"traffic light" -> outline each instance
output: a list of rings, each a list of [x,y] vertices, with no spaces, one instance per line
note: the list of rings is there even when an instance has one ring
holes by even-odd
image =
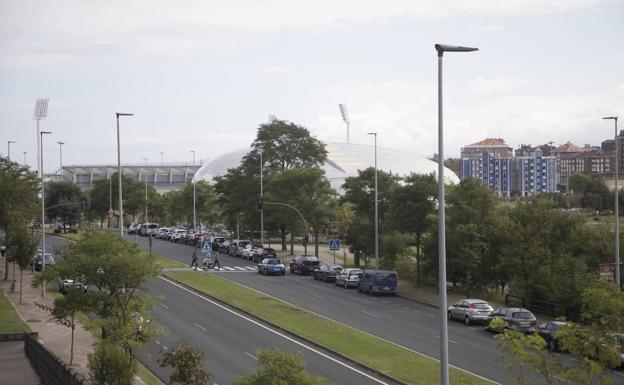
[[[261,211],[262,209],[263,211],[263,203],[262,199],[259,199],[257,203],[257,210]]]

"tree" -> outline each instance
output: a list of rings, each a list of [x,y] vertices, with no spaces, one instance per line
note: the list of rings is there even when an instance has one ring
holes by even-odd
[[[22,277],[23,270],[29,266],[32,261],[33,257],[37,253],[38,242],[30,233],[25,223],[20,218],[13,218],[10,223],[7,235],[7,251],[14,263],[17,263],[20,268],[19,304],[22,304],[22,290],[23,286]]]
[[[83,194],[75,183],[66,181],[51,182],[46,185],[46,215],[49,220],[61,220],[64,229],[66,225],[70,227],[78,222],[82,213],[82,208],[84,204]]]
[[[60,322],[68,322],[71,330],[70,353],[70,360],[69,365],[73,365],[74,347],[75,315],[79,312],[87,309],[86,296],[82,289],[77,287],[71,287],[64,296],[55,299],[52,314],[55,319]]]
[[[203,366],[205,358],[205,353],[197,348],[189,345],[183,341],[179,341],[170,348],[162,351],[162,357],[158,359],[159,367],[172,367],[174,371],[170,374],[168,384],[171,385],[177,382],[183,385],[198,385],[205,384],[210,378],[210,373],[204,370]]]
[[[429,228],[429,222],[426,218],[435,211],[437,201],[436,197],[437,185],[437,181],[434,174],[423,175],[415,174],[411,174],[404,179],[404,184],[395,188],[390,209],[390,216],[395,228],[399,231],[413,235],[416,248],[416,283],[420,285],[421,279],[421,258],[422,236]]]
[[[98,343],[95,348],[94,352],[88,355],[89,383],[93,385],[132,385],[133,383],[137,365],[135,360],[128,353],[112,342],[104,340]]]
[[[260,368],[256,373],[248,376],[244,376],[234,379],[233,385],[330,385],[329,381],[321,377],[313,376],[306,372],[306,364],[301,354],[291,354],[283,352],[278,349],[271,349],[269,350],[260,350],[257,355]]]
[[[11,161],[4,157],[0,157],[0,229],[4,230],[5,235],[9,236],[8,231],[10,221],[14,219],[21,219],[25,222],[33,217],[37,212],[37,194],[39,190],[39,182],[35,174],[26,167]],[[5,267],[5,272],[4,279],[8,280],[8,265],[9,261],[7,257]]]
[[[458,176],[460,175],[461,159],[459,158],[447,158],[444,162],[444,166],[453,172]]]

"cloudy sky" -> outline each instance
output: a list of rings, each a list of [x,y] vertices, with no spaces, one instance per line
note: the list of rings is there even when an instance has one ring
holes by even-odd
[[[600,120],[603,115],[624,115],[624,2],[603,0],[450,0],[313,0],[157,1],[153,0],[57,1],[0,1],[0,153],[5,154],[8,139],[18,142],[10,147],[13,159],[35,165],[36,129],[31,115],[36,98],[50,98],[48,117],[41,127],[54,133],[44,138],[46,172],[58,169],[58,141],[63,141],[64,164],[116,163],[115,112],[132,112],[136,116],[121,120],[122,162],[141,163],[143,158],[159,164],[162,151],[165,161],[191,162],[190,150],[197,150],[198,158],[209,159],[250,145],[258,126],[271,115],[303,125],[322,141],[346,141],[346,132],[337,104],[346,103],[351,120],[351,142],[372,143],[366,132],[378,131],[380,146],[405,150],[428,157],[437,151],[437,61],[434,43],[456,44],[480,47],[479,53],[445,55],[445,155],[458,156],[460,147],[489,137],[503,137],[513,148],[521,144],[566,143],[598,145],[613,134],[612,123]]]

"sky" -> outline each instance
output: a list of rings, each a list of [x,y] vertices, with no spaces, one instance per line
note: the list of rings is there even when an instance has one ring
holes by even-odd
[[[351,124],[351,143],[372,144],[371,130],[378,133],[378,145],[431,157],[438,147],[437,72],[436,43],[479,47],[478,53],[447,53],[444,57],[444,131],[445,157],[458,157],[461,147],[487,138],[502,137],[514,149],[522,144],[567,143],[598,145],[613,136],[613,123],[600,117],[624,114],[624,1],[594,0],[450,0],[314,0],[234,0],[226,1],[96,0],[16,1],[0,0],[0,153],[6,156],[8,140],[12,140],[11,159],[34,166],[36,161],[36,129],[32,111],[37,98],[50,98],[47,118],[41,122],[41,129],[53,132],[43,138],[45,172],[59,170],[59,141],[63,141],[63,164],[117,164],[115,112],[135,113],[120,120],[122,163],[161,162],[192,162],[192,149],[203,162],[234,150],[250,147],[260,124],[266,123],[270,115],[305,126],[318,139],[331,142],[346,142],[346,129],[337,105],[346,104]]]

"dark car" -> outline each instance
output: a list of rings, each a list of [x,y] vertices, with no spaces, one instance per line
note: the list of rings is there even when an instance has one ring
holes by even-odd
[[[321,280],[324,282],[336,282],[336,275],[340,273],[343,269],[343,267],[339,265],[326,264],[321,265],[313,271],[313,276],[315,280]]]
[[[285,266],[279,259],[275,258],[264,258],[258,265],[258,273],[266,275],[272,274],[285,275]]]
[[[263,247],[259,247],[253,255],[252,260],[253,258],[253,262],[258,263],[265,258],[269,258],[276,257],[276,253],[274,249],[270,248]]]
[[[558,321],[547,321],[540,323],[537,327],[537,333],[545,340],[547,347],[550,351],[559,351],[561,347],[560,342],[557,337],[558,332],[562,326],[566,325],[566,322]]]
[[[212,250],[218,252],[222,244],[224,244],[226,240],[225,239],[224,237],[214,237],[210,240],[212,243]]]
[[[226,243],[220,245],[219,248],[218,252],[224,254],[229,254],[230,246],[231,245],[227,242],[224,242]]]
[[[535,331],[535,327],[537,326],[537,320],[533,314],[533,313],[526,309],[522,308],[498,308],[492,312],[484,322],[486,330],[497,332],[502,332],[508,329],[528,333]],[[490,325],[493,319],[498,317],[504,321],[504,325],[500,328]]]
[[[313,272],[320,264],[318,258],[314,256],[310,255],[297,255],[290,263],[290,272],[302,275],[308,274]]]
[[[358,283],[358,292],[362,292],[370,294],[372,296],[379,293],[386,293],[394,295],[395,294],[398,281],[398,275],[395,271],[381,270],[365,270],[360,276]]]
[[[43,259],[40,250],[37,255],[33,257],[34,270],[37,271],[41,271],[42,269]],[[45,253],[45,267],[51,266],[55,264],[55,261],[53,256],[49,253]]]

